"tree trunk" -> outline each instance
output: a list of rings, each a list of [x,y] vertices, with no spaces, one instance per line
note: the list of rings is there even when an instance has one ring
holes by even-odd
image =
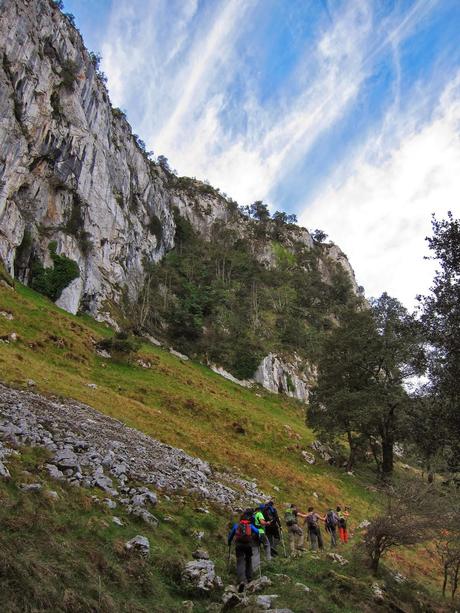
[[[394,457],[393,444],[394,446],[393,437],[388,436],[382,439],[382,473],[384,477],[391,476],[393,472],[394,464]]]
[[[347,434],[349,446],[349,456],[347,462],[346,469],[347,471],[351,471],[354,465],[356,452],[356,447],[354,443],[352,435],[350,431],[347,431]]]
[[[371,562],[371,569],[374,576],[378,575],[378,570],[381,552],[378,548],[375,548],[373,552],[372,551]]]

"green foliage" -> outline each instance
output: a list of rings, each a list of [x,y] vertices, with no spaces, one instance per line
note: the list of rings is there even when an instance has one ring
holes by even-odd
[[[358,445],[364,437],[372,450],[378,468],[384,474],[391,474],[393,470],[393,446],[397,436],[404,432],[402,418],[410,400],[403,385],[406,378],[421,374],[423,367],[422,339],[419,326],[398,301],[384,293],[378,300],[373,300],[372,309],[351,309],[343,312],[340,323],[326,339],[318,366],[318,381],[308,410],[310,423],[320,433],[332,437],[347,434],[350,448],[349,468],[351,468]]]
[[[109,351],[115,358],[124,359],[128,358],[139,349],[139,341],[135,339],[124,332],[117,332],[114,337],[101,339],[97,345],[98,349]]]
[[[154,333],[167,336],[172,344],[188,354],[222,365],[239,378],[247,378],[253,375],[262,357],[271,351],[293,350],[306,359],[314,359],[324,333],[331,327],[331,318],[345,306],[354,300],[346,274],[333,273],[333,285],[325,283],[322,279],[315,252],[300,244],[288,248],[280,242],[272,243],[277,259],[277,266],[268,270],[254,255],[252,240],[238,238],[221,223],[214,223],[211,241],[205,241],[197,235],[188,221],[176,210],[174,214],[176,224],[175,249],[149,271],[150,315],[144,323]]]
[[[52,241],[49,245],[49,251],[54,264],[53,268],[47,269],[43,267],[42,263],[36,260],[32,263],[31,272],[31,286],[33,289],[55,301],[59,298],[63,290],[75,279],[80,275],[78,264],[73,260],[64,255],[58,255],[56,252],[56,242]]]
[[[66,59],[62,64],[61,69],[61,85],[66,88],[73,90],[77,77],[79,73],[79,65],[74,61],[70,59]]]
[[[126,114],[124,111],[117,107],[112,107],[112,116],[118,119],[125,119],[126,121]]]

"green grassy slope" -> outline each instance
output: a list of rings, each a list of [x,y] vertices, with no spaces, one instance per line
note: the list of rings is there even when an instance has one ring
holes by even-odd
[[[96,355],[95,342],[113,335],[112,330],[88,317],[72,317],[32,290],[17,284],[15,292],[0,285],[0,310],[13,315],[12,321],[0,314],[0,339],[7,340],[11,333],[17,333],[17,341],[0,343],[0,379],[11,385],[24,388],[31,378],[41,393],[74,398],[170,444],[209,461],[216,467],[231,467],[242,476],[257,479],[261,489],[272,494],[276,485],[279,504],[295,500],[302,509],[314,503],[320,511],[338,503],[352,506],[352,527],[372,514],[379,504],[378,494],[371,485],[372,474],[365,470],[352,476],[320,462],[311,467],[302,460],[301,450],[306,449],[315,436],[305,424],[304,407],[297,402],[268,393],[261,389],[250,391],[227,381],[201,365],[176,358],[164,349],[144,343],[130,362],[105,359]],[[73,599],[80,585],[87,585],[81,598],[107,600],[108,604],[95,609],[86,604],[69,606],[68,610],[144,610],[171,610],[186,597],[172,580],[181,559],[188,559],[195,545],[191,533],[208,522],[206,545],[225,580],[225,535],[229,518],[216,511],[210,516],[198,517],[190,505],[176,500],[160,502],[160,512],[176,517],[177,525],[162,524],[153,536],[161,559],[155,557],[144,567],[131,570],[119,549],[122,538],[150,531],[129,521],[121,534],[107,522],[107,513],[90,502],[89,493],[67,490],[64,497],[71,502],[51,503],[37,494],[37,513],[17,489],[13,481],[9,484],[1,484],[2,507],[18,510],[8,514],[9,522],[31,513],[38,521],[26,520],[16,531],[24,545],[18,552],[18,564],[30,564],[31,577],[40,574],[43,563],[50,582],[50,593],[64,583]],[[331,562],[307,558],[297,562],[278,561],[269,570],[272,574],[288,572],[314,589],[310,598],[314,611],[365,610],[373,602],[367,591],[330,576]],[[411,578],[422,579],[432,589],[437,581],[427,556],[420,551],[417,556],[399,555],[389,562]],[[15,587],[14,579],[15,551],[10,529],[2,533],[4,553],[0,579]],[[279,593],[285,605],[302,612],[305,596],[275,579],[274,593]],[[351,566],[336,572],[370,583],[367,571]],[[93,567],[99,555],[103,557],[100,584]],[[53,560],[57,556],[68,571],[68,575],[55,569]],[[44,529],[49,520],[53,537],[47,541]],[[31,592],[40,588],[24,578]],[[128,594],[133,602],[132,608],[117,603],[127,602]],[[37,471],[40,462],[36,457],[31,467]],[[139,359],[151,366],[146,369],[138,364]],[[97,389],[88,388],[88,383],[96,383]],[[171,569],[168,562],[171,558],[176,561]],[[18,459],[18,475],[23,468]],[[26,610],[17,605],[12,611]],[[151,603],[162,602],[158,609]],[[33,596],[40,603],[40,594]]]

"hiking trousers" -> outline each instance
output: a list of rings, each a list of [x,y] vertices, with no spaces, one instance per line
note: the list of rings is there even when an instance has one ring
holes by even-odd
[[[260,551],[262,547],[264,548],[265,556],[266,561],[271,561],[271,553],[270,544],[266,535],[261,533],[259,543],[254,543],[252,546],[252,569],[253,573],[258,570],[261,562],[260,557]]]
[[[347,543],[348,541],[348,532],[346,527],[339,527],[339,534],[341,542]]]
[[[326,528],[327,531],[330,535],[331,543],[330,541],[331,547],[332,548],[333,548],[337,546],[337,536],[336,527],[334,526],[335,527],[330,527]]]
[[[316,551],[318,548],[322,550],[323,548],[323,543],[321,531],[318,526],[315,528],[309,528],[309,535],[311,546],[312,551]]]
[[[277,525],[271,525],[266,527],[266,534],[270,544],[272,556],[277,554],[276,547],[278,546],[280,539],[280,534],[279,529]]]
[[[302,548],[304,541],[304,533],[302,529],[297,523],[292,525],[288,526],[288,535],[290,551],[292,555],[295,555],[297,548]]]
[[[235,547],[237,580],[239,584],[240,583],[250,582],[252,579],[252,548],[251,544],[241,544],[237,543]]]

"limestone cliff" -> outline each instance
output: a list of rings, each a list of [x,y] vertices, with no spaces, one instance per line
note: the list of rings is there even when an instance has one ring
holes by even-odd
[[[217,221],[236,237],[253,241],[255,222],[240,213],[235,203],[210,186],[190,178],[174,176],[165,165],[152,160],[120,110],[112,107],[104,81],[99,73],[95,56],[87,51],[79,33],[52,0],[0,0],[0,261],[10,273],[25,283],[30,283],[37,265],[52,269],[58,256],[64,255],[77,263],[79,272],[58,295],[57,303],[69,312],[85,311],[100,319],[112,321],[110,307],[126,295],[134,301],[144,283],[146,264],[159,261],[174,247],[177,215],[187,219],[204,240],[211,241]],[[308,378],[296,358],[284,360],[280,356],[268,355],[260,366],[257,377],[268,389],[285,392],[304,400],[308,398]],[[327,283],[331,260],[339,263],[351,280],[355,292],[357,287],[351,265],[336,245],[324,245],[319,256],[321,273]],[[267,268],[277,267],[276,242],[259,237],[253,244],[253,256]],[[286,227],[280,240],[288,251],[299,243],[312,250],[314,242],[306,229],[291,225]]]

